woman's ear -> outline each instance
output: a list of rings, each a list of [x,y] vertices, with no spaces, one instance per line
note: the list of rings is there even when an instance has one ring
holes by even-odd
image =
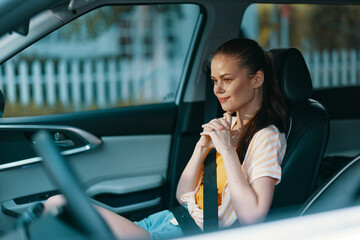
[[[252,81],[253,85],[254,88],[258,88],[261,87],[264,81],[264,75],[263,71],[257,71],[257,72],[254,77]]]

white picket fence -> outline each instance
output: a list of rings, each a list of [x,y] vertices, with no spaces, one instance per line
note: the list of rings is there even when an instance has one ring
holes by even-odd
[[[76,110],[90,109],[94,105],[98,108],[107,108],[127,104],[141,104],[172,101],[181,75],[181,62],[171,61],[161,57],[156,59],[143,60],[139,58],[134,60],[110,58],[104,59],[72,59],[48,60],[41,63],[37,61],[30,64],[24,61],[17,63],[10,61],[1,66],[0,77],[0,86],[6,97],[6,101],[14,104],[19,103],[25,106],[33,102],[38,106],[53,106],[59,102],[64,106]],[[324,88],[337,86],[360,85],[360,50],[343,51],[321,51],[305,52],[304,57],[309,67],[313,82],[314,88]]]
[[[340,51],[335,50],[329,51],[330,50],[306,52],[305,51],[304,56],[305,60],[307,63],[311,75],[314,88],[324,88],[344,86],[359,85],[360,83],[360,50],[353,49],[349,50],[344,49]]]
[[[7,102],[12,103],[20,103],[27,106],[32,100],[39,107],[46,105],[53,106],[59,101],[65,107],[70,107],[76,110],[86,109],[95,104],[99,108],[107,108],[123,104],[140,104],[158,102],[171,101],[174,96],[174,90],[181,73],[179,69],[173,68],[174,66],[164,59],[160,59],[156,61],[150,59],[145,61],[141,60],[130,61],[126,59],[113,59],[75,59],[70,60],[62,59],[58,61],[48,60],[43,63],[36,61],[31,64],[23,61],[16,64],[10,61],[4,64],[3,70],[0,74],[0,87],[4,92]]]

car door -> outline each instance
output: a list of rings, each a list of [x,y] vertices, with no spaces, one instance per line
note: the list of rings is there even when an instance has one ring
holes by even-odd
[[[134,220],[174,204],[174,194],[179,173],[176,169],[183,167],[192,151],[182,151],[192,148],[199,133],[203,115],[203,103],[181,104],[186,73],[197,41],[202,16],[199,6],[192,4],[137,6],[109,6],[99,7],[92,4],[88,6],[74,6],[62,5],[39,15],[30,26],[28,42],[22,40],[23,36],[16,36],[12,46],[2,47],[5,56],[10,56],[54,28],[60,28],[3,63],[1,67],[1,88],[5,96],[5,114],[0,120],[0,147],[2,154],[0,168],[0,183],[1,225],[0,229],[7,232],[15,223],[17,218],[32,205],[60,192],[44,170],[41,160],[33,148],[33,135],[40,130],[47,130],[66,159],[74,169],[87,194],[97,204]],[[181,34],[172,32],[173,28],[186,28]],[[73,17],[87,13],[71,22]],[[64,22],[70,22],[63,27],[59,27]]]

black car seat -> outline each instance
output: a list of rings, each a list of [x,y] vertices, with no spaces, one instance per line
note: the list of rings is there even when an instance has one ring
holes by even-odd
[[[335,176],[330,179],[312,195],[299,211],[299,215],[306,215],[319,212],[337,209],[352,206],[359,204],[360,188],[360,156],[357,156],[348,164],[338,172]]]
[[[313,192],[320,164],[328,141],[329,123],[329,119],[327,111],[320,103],[310,98],[313,90],[310,74],[304,59],[300,51],[295,48],[288,48],[284,49],[275,49],[271,50],[274,62],[275,73],[285,94],[288,108],[289,120],[289,128],[287,134],[287,148],[285,156],[282,163],[282,178],[280,183],[276,186],[273,200],[272,209],[277,209],[292,206],[301,206]]]

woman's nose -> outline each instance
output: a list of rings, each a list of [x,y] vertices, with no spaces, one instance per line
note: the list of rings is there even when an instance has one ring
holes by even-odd
[[[217,82],[214,86],[214,93],[220,93],[224,91],[223,87],[221,82]]]

